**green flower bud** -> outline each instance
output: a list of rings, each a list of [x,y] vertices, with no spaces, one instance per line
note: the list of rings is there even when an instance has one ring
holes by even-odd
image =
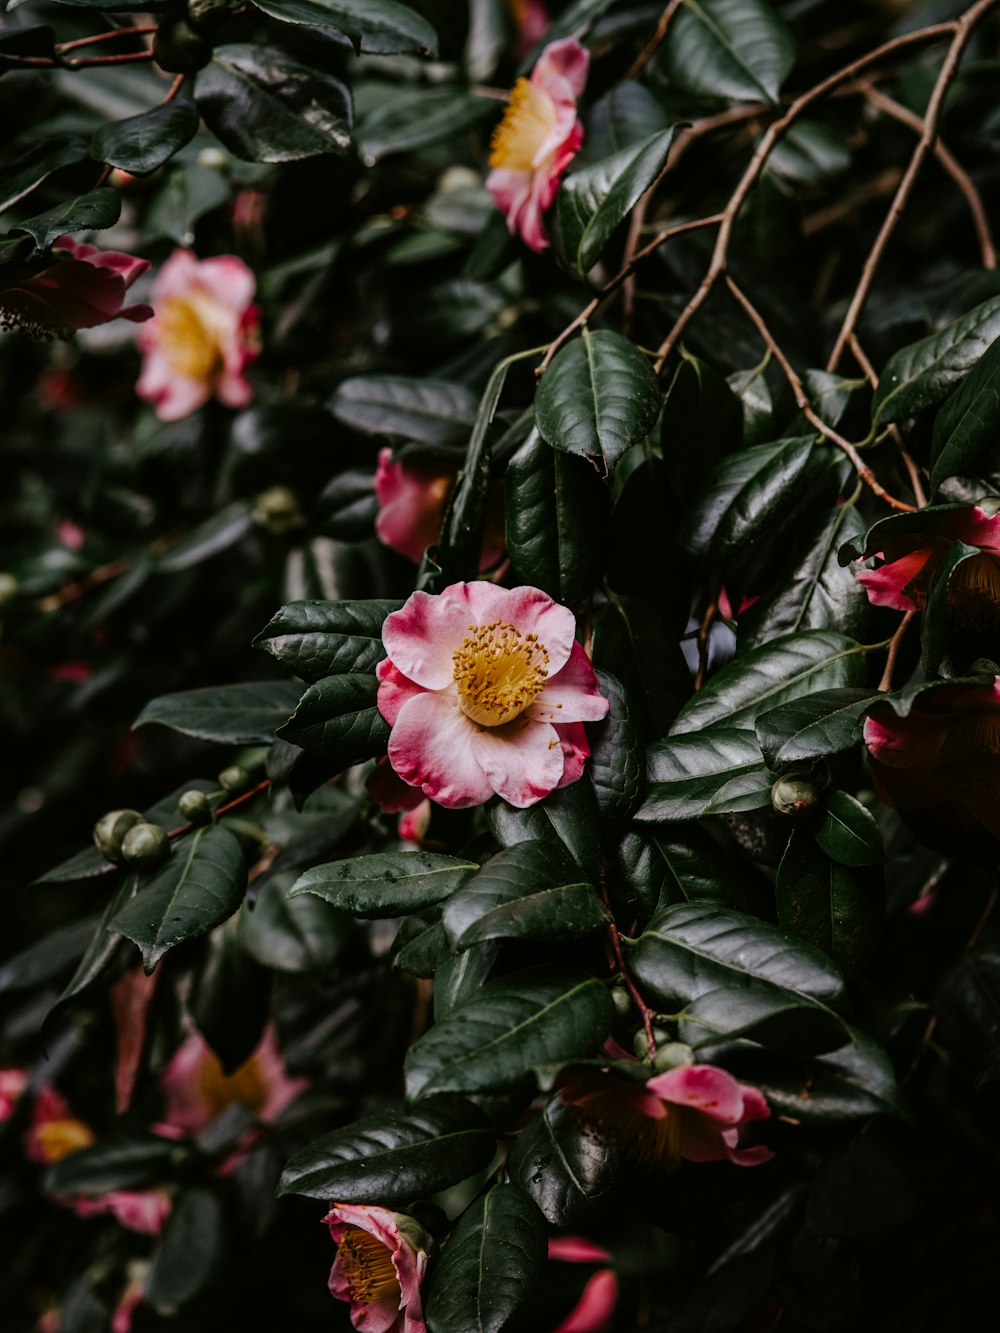
[[[250,784],[251,778],[246,769],[238,765],[232,765],[218,774],[218,781],[221,787],[227,792],[238,793],[244,791]]]
[[[106,860],[116,865],[123,865],[122,841],[129,830],[144,821],[143,815],[138,811],[130,809],[117,809],[106,813],[96,823],[93,830],[93,838],[96,848]]]
[[[772,806],[777,813],[794,818],[801,818],[814,810],[821,799],[821,794],[818,788],[811,782],[801,778],[788,776],[778,779],[774,784],[771,791]]]
[[[121,855],[125,862],[131,866],[140,867],[154,865],[165,856],[169,848],[169,838],[167,832],[161,826],[143,821],[130,828],[121,841]]]
[[[173,73],[192,73],[206,66],[212,57],[212,43],[194,27],[188,18],[183,16],[166,16],[161,22],[153,39],[153,55],[155,63],[163,70]]]
[[[653,1061],[654,1070],[658,1073],[663,1073],[673,1068],[696,1063],[696,1056],[692,1048],[685,1043],[674,1041],[669,1041],[657,1048]]]
[[[644,1028],[640,1028],[635,1034],[633,1040],[633,1050],[640,1059],[648,1059],[650,1054],[647,1036]],[[671,1032],[655,1025],[652,1030],[653,1037],[657,1050],[663,1044],[670,1043],[672,1039]]]
[[[300,510],[297,498],[287,486],[274,486],[256,495],[252,516],[255,523],[271,535],[280,536],[305,525],[305,519]]]
[[[1,606],[12,600],[18,595],[20,588],[19,582],[15,576],[7,572],[0,572],[0,606]]]
[[[178,801],[178,807],[181,815],[191,823],[200,824],[208,823],[212,816],[211,804],[206,794],[198,789],[191,789],[182,793]]]
[[[628,992],[622,987],[616,986],[610,990],[610,996],[614,1005],[617,1014],[621,1017],[627,1016],[631,1009],[632,1005],[632,999]]]

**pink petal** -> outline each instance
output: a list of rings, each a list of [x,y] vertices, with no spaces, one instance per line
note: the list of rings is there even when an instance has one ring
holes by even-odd
[[[439,540],[446,502],[457,473],[456,467],[427,462],[417,462],[405,459],[394,462],[391,449],[387,447],[379,451],[375,480],[375,489],[380,509],[376,519],[376,534],[381,542],[419,564],[425,548]]]
[[[532,72],[531,82],[555,100],[571,99],[575,102],[583,92],[586,82],[590,59],[589,51],[574,38],[569,37],[549,44],[541,54]]]
[[[582,645],[573,641],[569,659],[562,668],[549,675],[541,692],[526,712],[533,720],[566,723],[601,720],[607,715],[610,705],[608,699],[601,695],[595,671]]]
[[[438,690],[450,685],[454,678],[453,654],[470,632],[469,626],[478,624],[467,591],[469,584],[459,583],[449,586],[439,597],[420,591],[414,592],[401,609],[389,615],[383,625],[382,639],[391,662],[406,678],[427,689]]]
[[[647,1081],[646,1088],[665,1102],[693,1108],[717,1121],[726,1124],[739,1124],[742,1118],[743,1098],[740,1086],[734,1078],[723,1070],[709,1065],[687,1065],[672,1069]]]
[[[577,1304],[568,1316],[552,1333],[605,1333],[611,1326],[618,1299],[618,1278],[612,1269],[602,1269],[589,1279]]]
[[[376,766],[366,780],[366,787],[372,798],[384,813],[396,813],[413,810],[427,803],[420,790],[403,782],[393,770],[386,755],[376,761]]]
[[[428,797],[449,808],[464,808],[485,802],[495,791],[473,748],[478,728],[457,708],[457,695],[425,692],[408,699],[399,712],[389,740],[388,755],[393,768],[404,781],[421,788]]]
[[[939,551],[920,549],[873,570],[862,570],[857,573],[857,579],[864,586],[870,602],[874,605],[886,606],[905,611],[922,607],[926,591],[926,580],[931,572],[925,568],[930,560],[939,556]],[[906,590],[916,584],[920,590],[916,600]]]
[[[401,673],[389,659],[384,659],[376,665],[376,675],[380,682],[377,698],[377,705],[382,716],[391,726],[395,724],[400,710],[405,702],[410,698],[425,692],[424,687],[416,684]]]
[[[548,1244],[548,1259],[575,1263],[612,1262],[612,1256],[607,1250],[582,1236],[570,1235],[550,1238]]]
[[[570,785],[582,776],[586,760],[591,753],[583,723],[571,723],[569,724],[554,724],[554,728],[559,738],[564,758],[563,774],[557,787],[561,788]]]
[[[558,734],[550,724],[532,722],[523,715],[500,727],[476,729],[472,741],[472,752],[485,775],[492,791],[517,808],[525,808],[542,799],[558,786],[563,773],[564,757]]]
[[[487,623],[497,620],[513,625],[524,635],[534,633],[548,654],[547,668],[550,678],[558,674],[568,662],[574,646],[575,618],[568,608],[556,602],[540,589],[524,586],[508,589],[498,588],[491,584],[480,582],[469,586],[473,589],[480,614],[478,623]]]

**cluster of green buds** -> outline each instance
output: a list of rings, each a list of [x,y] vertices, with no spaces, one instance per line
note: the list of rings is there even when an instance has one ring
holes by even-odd
[[[128,808],[109,811],[97,821],[93,831],[94,844],[105,859],[115,865],[142,868],[155,865],[165,857],[169,849],[169,835],[161,826],[148,821],[140,812]]]

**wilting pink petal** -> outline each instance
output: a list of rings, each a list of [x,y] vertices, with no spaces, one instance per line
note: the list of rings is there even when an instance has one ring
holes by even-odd
[[[135,322],[149,319],[152,313],[150,306],[140,304],[124,305],[125,293],[138,276],[151,266],[146,260],[115,252],[102,252],[96,247],[75,242],[69,235],[55,239],[51,248],[51,260],[16,262],[0,265],[0,328],[20,328],[34,336],[66,338],[76,331],[101,325],[119,317]]]
[[[422,1311],[421,1287],[425,1272],[430,1244],[429,1239],[414,1219],[376,1206],[343,1204],[334,1204],[324,1219],[338,1248],[329,1279],[329,1288],[334,1298],[351,1302],[350,1318],[354,1327],[366,1333],[427,1333]]]
[[[611,1326],[618,1300],[618,1276],[612,1269],[601,1269],[590,1277],[577,1304],[567,1317],[556,1326],[552,1333],[605,1333]]]

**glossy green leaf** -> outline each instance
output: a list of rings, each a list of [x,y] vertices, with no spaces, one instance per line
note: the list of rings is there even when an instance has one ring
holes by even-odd
[[[411,1046],[405,1061],[407,1095],[420,1098],[438,1092],[473,1092],[511,1085],[536,1068],[593,1054],[609,1033],[615,1012],[606,988],[593,977],[548,968],[511,975],[485,985],[477,997],[445,1021],[433,1027]]]
[[[146,220],[147,233],[153,238],[163,236],[181,245],[193,245],[195,238],[195,226],[202,217],[228,203],[231,194],[228,180],[218,171],[193,163],[175,161],[171,166],[166,181],[152,202]]]
[[[221,923],[240,905],[246,885],[246,866],[240,842],[229,829],[214,825],[200,828],[175,848],[169,861],[111,920],[107,929],[129,938],[141,948],[145,972],[151,973],[162,956],[172,947]]]
[[[795,491],[810,461],[815,445],[815,437],[803,436],[768,444],[759,445],[725,457],[714,469],[685,524],[683,542],[693,556],[706,563],[716,564],[762,542],[778,540],[783,532],[777,519],[794,501]]]
[[[60,1013],[64,1006],[109,974],[122,947],[122,940],[108,929],[109,923],[126,904],[132,900],[138,890],[139,878],[135,873],[122,878],[101,915],[89,944],[84,951],[72,976],[46,1017],[46,1023]]]
[[[0,966],[0,993],[30,989],[43,984],[64,973],[81,959],[92,939],[95,926],[100,929],[98,918],[90,916],[58,927],[45,936],[8,957]]]
[[[969,475],[975,473],[987,456],[991,457],[1000,423],[1000,337],[979,358],[974,368],[942,406],[935,421],[932,445],[931,483],[934,490],[938,490],[944,481],[958,475]]]
[[[199,739],[231,744],[265,744],[273,741],[277,729],[286,721],[298,702],[301,687],[291,681],[268,681],[212,687],[159,696],[147,703],[132,728],[157,723]]]
[[[901,1114],[902,1107],[892,1063],[884,1049],[870,1036],[858,1030],[851,1030],[851,1041],[835,1051],[797,1062],[787,1060],[754,1062],[752,1077],[776,1112],[806,1124],[843,1123],[880,1114]]]
[[[852,162],[851,150],[839,135],[818,121],[803,117],[788,127],[775,146],[768,159],[766,170],[792,183],[815,186],[829,183],[849,170]]]
[[[496,1149],[496,1139],[473,1106],[461,1101],[426,1099],[411,1111],[389,1111],[367,1115],[310,1143],[291,1157],[282,1173],[279,1192],[347,1203],[367,1203],[376,1198],[383,1207],[400,1208],[421,1197],[427,1197],[462,1181],[488,1165]]]
[[[782,858],[775,885],[775,895],[779,920],[784,928],[821,949],[847,970],[852,970],[869,955],[881,923],[882,895],[816,843],[806,830],[796,829]],[[862,839],[845,822],[851,817],[857,827],[859,820],[845,808],[849,797],[844,797],[844,802],[834,802],[834,821],[827,830],[827,841],[839,847],[848,847],[848,853],[857,855]],[[872,857],[873,851],[859,853]],[[853,865],[866,864],[855,860]]]
[[[761,751],[753,731],[715,726],[702,731],[663,739],[647,749],[647,791],[635,815],[636,820],[642,823],[699,818],[717,794],[735,777],[757,772],[761,764]]]
[[[431,378],[383,375],[364,375],[349,378],[341,382],[329,400],[329,409],[337,420],[365,434],[386,435],[431,446],[465,442],[475,420],[478,405],[475,395],[463,384]]]
[[[292,715],[277,731],[278,736],[345,768],[383,752],[391,730],[378,711],[376,700],[378,684],[374,674],[358,673],[326,677],[313,684],[300,699]]]
[[[518,1135],[507,1161],[507,1168],[511,1181],[529,1195],[550,1224],[560,1228],[574,1227],[595,1216],[614,1186],[620,1162],[618,1146],[609,1139],[598,1136],[581,1124],[574,1110],[557,1093]]]
[[[497,841],[508,847],[529,839],[556,840],[564,846],[588,878],[597,874],[602,848],[600,814],[593,786],[584,774],[583,779],[552,792],[544,801],[523,809],[516,808],[499,799],[487,807],[491,830]]]
[[[879,864],[885,860],[881,831],[876,820],[868,808],[847,792],[836,790],[827,795],[824,818],[815,834],[817,845],[834,860],[845,866],[866,866]]]
[[[467,1207],[436,1259],[428,1288],[426,1309],[428,1329],[440,1333],[502,1333],[530,1298],[531,1290],[545,1266],[547,1242],[545,1223],[534,1202],[513,1183],[497,1184]]]
[[[980,1089],[996,1082],[1000,1076],[1000,953],[993,938],[987,938],[964,950],[943,976],[934,993],[932,1001],[933,1011],[938,1023],[937,1037],[947,1051],[971,1074]]]
[[[387,84],[386,94],[360,118],[356,127],[356,137],[365,165],[371,166],[388,156],[454,139],[483,119],[496,113],[496,103],[490,99],[458,90],[434,88],[401,92]]]
[[[558,193],[555,218],[556,244],[565,259],[582,277],[594,266],[611,240],[616,230],[644,192],[655,180],[666,163],[674,132],[673,127],[654,133],[638,143],[627,146],[610,156],[574,172],[565,179]]]
[[[955,632],[961,622],[962,610],[962,595],[963,569],[967,561],[979,558],[981,554],[980,548],[960,541],[953,541],[941,552],[928,589],[920,622],[922,671],[926,677],[932,678],[940,674],[940,668],[955,640]]]
[[[761,714],[756,723],[757,738],[767,763],[774,769],[839,753],[858,743],[864,716],[870,703],[879,696],[875,691],[862,687],[845,687],[820,691],[785,704]]]
[[[382,642],[382,629],[386,616],[403,605],[398,601],[374,600],[356,601],[294,601],[283,606],[253,641],[254,646],[267,652],[307,682],[316,682],[328,676],[357,672],[371,673],[386,654]]]
[[[243,947],[239,925],[245,909],[241,909],[207,936],[188,1004],[193,1022],[220,1063],[223,1074],[232,1075],[252,1057],[263,1038],[270,1015],[269,978],[258,963]],[[246,1101],[238,1097],[237,1104],[244,1111],[248,1110]]]
[[[197,106],[209,127],[231,152],[249,162],[287,162],[329,153],[346,154],[351,144],[352,107],[349,88],[329,73],[301,63],[277,47],[245,43],[216,47],[210,64],[198,73],[195,86]]]
[[[304,893],[316,894],[339,909],[361,916],[391,916],[428,907],[448,897],[461,887],[478,868],[476,863],[420,850],[384,852],[337,861],[313,867],[298,879],[289,893],[289,898]]]
[[[287,895],[290,876],[284,875],[267,881],[257,897],[252,911],[242,911],[240,917],[240,939],[247,953],[263,966],[289,973],[321,972],[331,967],[343,956],[351,941],[352,933],[349,921],[327,903],[313,895],[305,894],[290,899]]]
[[[155,570],[159,573],[170,573],[194,567],[217,554],[232,547],[253,528],[252,506],[246,501],[238,500],[223,507],[189,532],[155,560]]]
[[[703,993],[685,1006],[678,1027],[678,1038],[698,1051],[722,1041],[749,1039],[786,1055],[812,1055],[840,1048],[848,1039],[848,1026],[839,1015],[799,994],[755,978],[751,983],[741,988],[728,986]]]
[[[866,671],[864,654],[857,642],[832,631],[810,631],[783,637],[741,656],[718,672],[685,706],[673,722],[673,733],[690,733],[724,721],[728,726],[749,727],[765,711],[819,691],[861,684]]]
[[[873,419],[876,425],[902,420],[938,406],[973,367],[991,344],[1000,336],[1000,297],[993,297],[929,336],[900,349],[891,356],[881,373],[873,404]]]
[[[198,113],[190,102],[179,98],[131,118],[104,126],[96,132],[91,141],[90,152],[93,158],[140,176],[149,174],[161,166],[194,137],[199,125]]]
[[[677,539],[681,510],[670,486],[667,468],[662,460],[638,444],[624,457],[614,479],[614,505],[607,541],[606,583],[615,593],[644,602],[652,616],[675,630],[675,634],[666,633],[666,638],[673,638],[687,622],[690,610],[687,567]]]
[[[8,208],[26,196],[49,176],[62,168],[85,159],[87,155],[86,141],[76,136],[66,135],[48,138],[42,150],[36,144],[26,153],[7,166],[0,181],[0,210]]]
[[[544,374],[535,397],[536,422],[541,435],[553,448],[597,460],[605,473],[611,473],[626,450],[641,440],[654,425],[660,406],[659,389],[645,356],[627,339],[606,329],[591,333],[586,327],[580,336],[561,349]]]
[[[424,914],[415,914],[402,920],[392,947],[393,967],[424,979],[429,979],[435,976],[438,963],[443,954],[448,953],[448,945],[443,926],[432,911]],[[300,901],[304,901],[309,897],[305,894]],[[486,949],[493,946],[480,946]]]
[[[202,1187],[184,1190],[175,1201],[161,1239],[152,1257],[151,1265],[143,1287],[143,1299],[161,1314],[170,1315],[198,1295],[216,1274],[224,1259],[224,1227],[221,1207],[213,1192]]]
[[[702,828],[689,825],[683,829],[671,828],[656,831],[646,828],[630,829],[622,840],[617,855],[618,867],[629,892],[641,907],[644,921],[659,909],[675,903],[699,900],[711,900],[739,909],[747,907],[752,878],[745,864],[733,858]]]
[[[732,777],[716,791],[704,809],[704,815],[729,814],[758,810],[770,806],[774,774],[762,763],[756,767]]]
[[[442,919],[451,947],[458,950],[489,939],[504,938],[557,939],[576,938],[607,925],[611,918],[592,885],[582,880],[579,867],[558,844],[548,841],[532,840],[509,846],[485,863],[446,903]]]
[[[525,584],[538,587],[560,602],[575,608],[590,594],[603,568],[607,514],[610,506],[607,491],[594,468],[588,462],[553,449],[534,431],[509,463],[504,478],[504,495],[506,546],[518,578]]]
[[[602,722],[589,724],[588,737],[591,748],[590,775],[605,828],[610,832],[620,831],[628,821],[639,800],[643,785],[644,760],[641,742],[632,717],[632,705],[627,691],[615,677],[604,671],[598,673],[601,692],[608,698],[610,705],[608,715]]]
[[[357,52],[367,54],[414,53],[434,58],[438,53],[438,40],[434,29],[422,15],[396,0],[263,0],[257,6],[265,13],[281,21],[321,28],[330,27],[348,36]]]
[[[720,373],[707,363],[687,354],[683,354],[667,393],[663,410],[660,431],[663,459],[673,485],[682,501],[690,503],[703,488],[709,475],[721,458],[741,447],[743,436],[743,411],[740,400]]]
[[[176,1146],[173,1142],[153,1135],[144,1136],[117,1132],[106,1134],[96,1141],[58,1160],[47,1168],[44,1177],[44,1188],[53,1194],[98,1197],[112,1190],[125,1189],[156,1179],[167,1170]]]
[[[438,956],[434,969],[433,1015],[436,1023],[447,1019],[477,994],[494,970],[501,947],[499,940],[492,939],[471,946],[456,954],[451,953],[446,935],[442,934]]]
[[[665,69],[673,85],[696,95],[729,100],[777,103],[783,82],[794,62],[796,49],[792,31],[766,0],[686,0],[670,29],[665,48]]]
[[[633,79],[615,84],[591,109],[588,117],[585,141],[585,160],[595,164],[624,149],[632,147],[669,127],[669,119],[660,101],[643,83]]]
[[[593,660],[596,667],[614,675],[628,690],[632,705],[633,718],[640,733],[647,739],[659,737],[665,733],[692,690],[691,676],[682,653],[662,616],[637,597],[614,596],[594,614]]]
[[[108,187],[102,187],[68,202],[57,205],[43,213],[23,221],[10,229],[12,233],[24,232],[32,238],[38,249],[49,247],[60,235],[87,230],[98,230],[112,227],[119,220],[122,204],[121,194],[116,190]]]

